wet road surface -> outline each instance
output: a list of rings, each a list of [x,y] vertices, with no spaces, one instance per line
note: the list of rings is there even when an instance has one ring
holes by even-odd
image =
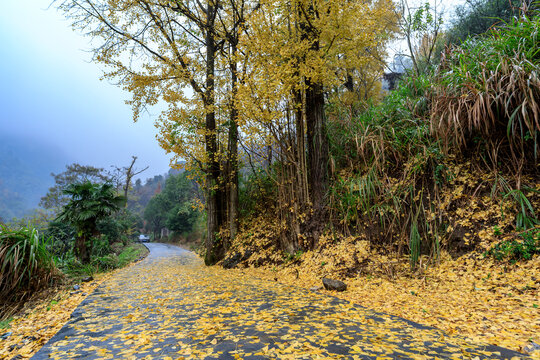
[[[496,347],[469,343],[460,337],[445,335],[442,331],[405,320],[398,317],[375,312],[324,293],[318,293],[253,278],[248,276],[242,277],[217,267],[206,268],[200,259],[192,253],[172,245],[149,243],[150,254],[144,261],[118,272],[84,300],[74,312],[70,320],[32,359],[38,360],[45,359],[312,359],[430,359],[438,358],[455,359],[481,359],[524,358],[522,354]]]

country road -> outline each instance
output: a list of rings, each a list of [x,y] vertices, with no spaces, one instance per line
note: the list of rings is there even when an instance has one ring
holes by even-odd
[[[404,359],[417,358],[480,359],[523,358],[522,354],[496,347],[471,344],[461,338],[447,336],[442,331],[414,323],[397,317],[375,312],[322,293],[314,292],[248,277],[240,277],[217,267],[205,267],[199,258],[186,250],[170,245],[149,243],[150,254],[144,261],[120,271],[90,294],[73,313],[69,321],[32,359],[205,359],[326,359],[330,358],[361,359],[395,358]]]

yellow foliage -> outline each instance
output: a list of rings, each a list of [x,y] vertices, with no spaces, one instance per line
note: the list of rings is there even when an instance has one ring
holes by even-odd
[[[10,337],[0,342],[0,359],[6,359],[11,358],[18,354],[24,358],[30,358],[53,336],[54,336],[69,319],[71,314],[80,303],[102,283],[111,277],[115,272],[102,274],[94,281],[90,283],[84,283],[80,285],[80,292],[71,295],[68,290],[63,290],[55,294],[53,298],[47,297],[39,302],[37,305],[32,303],[31,306],[24,310],[11,321],[9,331],[13,333]],[[24,344],[20,349],[15,348],[11,349],[12,346]],[[28,338],[33,338],[36,340],[28,341],[24,340]]]

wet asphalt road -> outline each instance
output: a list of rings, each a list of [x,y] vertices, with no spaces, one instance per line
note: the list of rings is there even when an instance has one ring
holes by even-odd
[[[120,271],[90,294],[73,313],[70,320],[32,359],[46,359],[247,359],[407,359],[411,358],[486,359],[524,358],[522,354],[496,347],[468,343],[464,338],[448,336],[441,331],[386,314],[378,313],[336,298],[325,293],[318,293],[248,277],[243,277],[216,267],[207,268],[193,253],[172,245],[148,243],[150,254],[144,261]]]

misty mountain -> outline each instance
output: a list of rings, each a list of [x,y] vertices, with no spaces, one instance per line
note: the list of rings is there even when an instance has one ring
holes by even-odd
[[[63,171],[65,165],[71,162],[67,155],[52,145],[30,138],[0,134],[0,219],[9,220],[15,217],[22,217],[31,210],[37,207],[40,199],[54,183],[51,173]]]

